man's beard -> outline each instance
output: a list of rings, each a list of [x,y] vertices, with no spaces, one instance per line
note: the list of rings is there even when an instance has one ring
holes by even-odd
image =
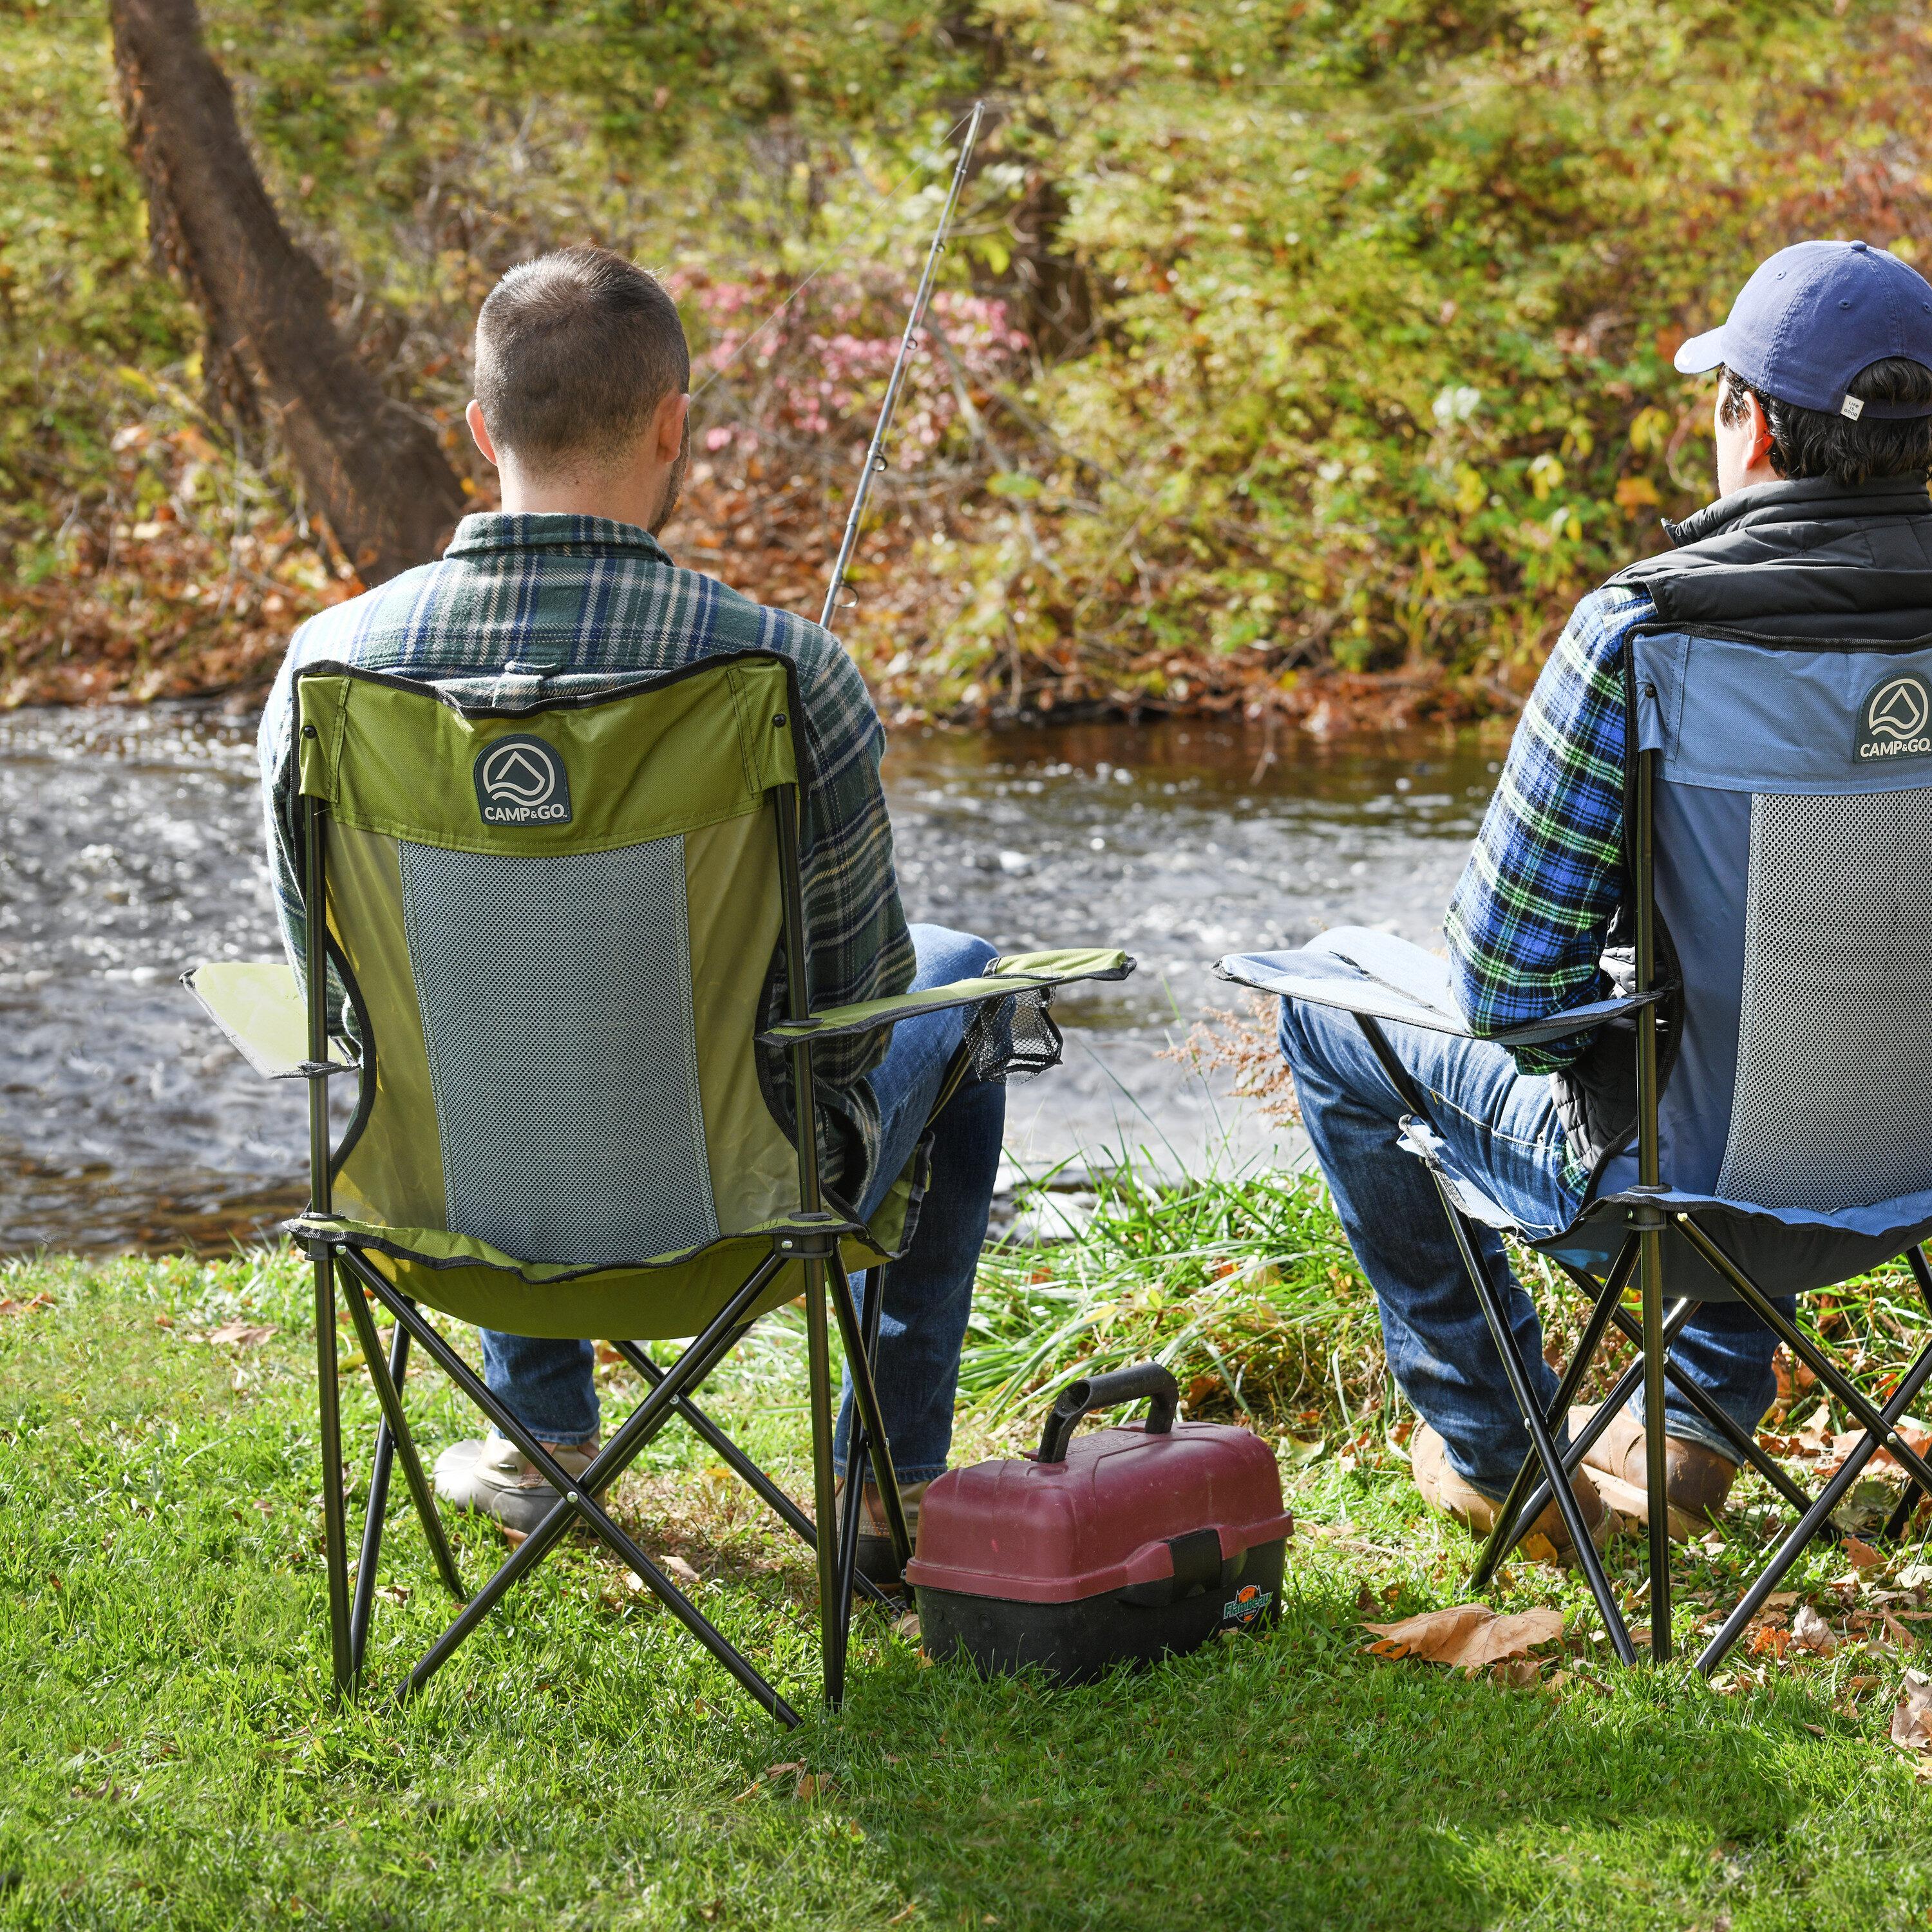
[[[689,455],[690,428],[688,415],[679,453],[668,475],[662,502],[648,529],[654,537],[660,533],[670,520],[677,507]]]

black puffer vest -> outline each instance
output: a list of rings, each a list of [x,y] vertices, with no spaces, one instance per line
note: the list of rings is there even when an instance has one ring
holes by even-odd
[[[1822,478],[1752,486],[1710,505],[1682,523],[1664,524],[1674,549],[1630,565],[1609,582],[1644,590],[1658,612],[1644,626],[1738,637],[1769,646],[1864,644],[1879,650],[1923,645],[1932,637],[1932,505],[1923,478],[1892,478],[1849,485]],[[1634,1059],[1628,1029],[1605,1029],[1573,1066],[1556,1076],[1552,1084],[1572,1153],[1594,1173],[1608,1155],[1627,1144],[1635,1130]],[[1620,908],[1610,935],[1609,964],[1627,940],[1628,906]],[[1670,970],[1668,934],[1660,935],[1662,968]],[[1672,1041],[1666,1038],[1664,1069],[1666,1079]]]

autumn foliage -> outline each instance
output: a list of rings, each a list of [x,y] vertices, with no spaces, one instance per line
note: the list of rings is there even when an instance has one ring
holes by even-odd
[[[1569,602],[1706,493],[1708,391],[1670,370],[1675,342],[1716,317],[1760,255],[1804,234],[1856,234],[1932,260],[1923,94],[1932,56],[1925,7],[1861,0],[994,0],[938,10],[907,0],[702,0],[677,7],[463,0],[208,0],[202,11],[284,220],[328,274],[338,320],[388,392],[436,424],[476,504],[490,484],[458,436],[474,308],[503,267],[546,245],[592,236],[667,271],[680,291],[706,379],[682,552],[756,594],[812,612],[964,103],[983,94],[994,112],[902,437],[842,624],[891,709],[968,716],[1237,705],[1330,719],[1367,700],[1388,717],[1507,702],[1525,688]],[[0,15],[0,61],[16,110],[0,135],[0,702],[217,688],[260,679],[296,616],[347,587],[268,432],[230,422],[206,394],[197,317],[147,255],[140,190],[121,143],[104,17],[89,9],[21,5]]]

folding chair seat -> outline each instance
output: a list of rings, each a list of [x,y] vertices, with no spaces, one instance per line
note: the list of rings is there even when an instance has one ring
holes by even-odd
[[[602,1539],[770,1712],[796,1723],[793,1708],[610,1517],[602,1500],[615,1479],[674,1414],[700,1433],[818,1556],[824,1694],[840,1700],[855,1572],[861,1474],[872,1472],[902,1561],[910,1552],[872,1370],[886,1268],[913,1236],[928,1159],[925,1141],[868,1222],[820,1181],[824,1120],[814,1066],[825,1046],[946,1007],[974,1010],[934,1114],[971,1070],[990,1079],[1039,1070],[1058,1058],[1052,990],[1070,980],[1124,978],[1133,963],[1118,950],[1040,952],[997,960],[976,979],[814,1013],[800,854],[802,706],[787,659],[747,651],[596,694],[551,697],[513,708],[465,704],[434,686],[337,664],[310,667],[297,682],[304,972],[262,963],[199,967],[187,982],[260,1072],[310,1082],[310,1208],[291,1226],[314,1263],[332,1649],[338,1687],[359,1679],[370,1625],[391,1471],[398,1461],[445,1582],[464,1607],[409,1679],[418,1689],[498,1600],[580,1520]],[[411,1346],[424,1349],[559,1491],[562,1501],[468,1601],[405,1416],[400,1392]],[[424,1316],[424,1308],[511,1334],[610,1340],[648,1388],[581,1478],[568,1477]],[[803,1298],[816,1506],[808,1516],[694,1402],[700,1387],[762,1315]],[[350,1598],[335,1342],[337,1273],[381,1408],[354,1600]],[[818,1533],[835,1520],[828,1291],[854,1389],[848,1508],[836,1537]],[[326,1082],[352,1070],[359,1082],[353,1119],[332,1148]],[[668,1369],[654,1363],[641,1341],[694,1336]],[[394,1318],[392,1352],[380,1348],[370,1299]],[[849,1275],[879,1269],[860,1318]]]
[[[1907,1472],[1907,1489],[1886,1532],[1898,1537],[1932,1474],[1897,1428],[1932,1371],[1929,1346],[1880,1403],[1868,1399],[1773,1302],[1832,1286],[1903,1255],[1930,1312],[1932,1276],[1921,1244],[1932,1233],[1932,1116],[1924,1090],[1932,1060],[1932,650],[1701,634],[1661,622],[1634,633],[1628,649],[1625,857],[1636,938],[1634,959],[1605,959],[1610,996],[1489,1038],[1520,1046],[1606,1029],[1594,1054],[1630,1054],[1631,1117],[1600,1150],[1576,1220],[1556,1233],[1525,1230],[1454,1164],[1382,1029],[1390,1022],[1469,1037],[1444,962],[1382,934],[1343,928],[1294,952],[1229,956],[1217,970],[1245,986],[1352,1012],[1408,1107],[1402,1144],[1429,1166],[1532,1444],[1475,1572],[1478,1588],[1554,1493],[1618,1656],[1630,1662],[1634,1650],[1566,1479],[1641,1382],[1646,1414],[1652,1657],[1671,1654],[1670,1592],[1663,1443],[1666,1380],[1790,1504],[1798,1520],[1696,1660],[1709,1673],[1815,1537],[1882,1445]],[[1667,1344],[1702,1301],[1742,1301],[1856,1419],[1863,1432],[1850,1456],[1814,1497],[1667,1359]],[[1581,1342],[1547,1410],[1540,1407],[1468,1224],[1498,1228],[1550,1257],[1591,1300]],[[1612,1326],[1639,1348],[1587,1427],[1556,1448],[1571,1402]],[[1634,1280],[1641,1318],[1623,1305]]]

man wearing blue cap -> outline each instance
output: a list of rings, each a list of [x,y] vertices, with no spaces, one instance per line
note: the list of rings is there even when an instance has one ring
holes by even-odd
[[[1714,372],[1718,500],[1668,532],[1673,549],[1629,566],[1578,604],[1536,685],[1445,922],[1457,996],[1479,1036],[1604,997],[1601,956],[1627,938],[1623,854],[1625,643],[1634,630],[1661,614],[1793,642],[1846,639],[1902,644],[1932,634],[1932,286],[1903,261],[1864,242],[1810,241],[1784,249],[1758,268],[1721,327],[1684,344],[1675,363],[1685,374]],[[1412,1445],[1415,1479],[1426,1501],[1485,1532],[1530,1445],[1427,1172],[1396,1143],[1404,1105],[1349,1015],[1285,1001],[1280,1035],[1307,1129],[1357,1256],[1378,1294],[1390,1369],[1424,1420]],[[1410,1075],[1437,1102],[1431,1119],[1458,1168],[1531,1227],[1555,1230],[1574,1220],[1595,1169],[1630,1140],[1636,1117],[1628,1036],[1516,1050],[1390,1025],[1387,1036]],[[1705,1303],[1672,1346],[1672,1359],[1743,1429],[1754,1432],[1774,1396],[1774,1337],[1735,1303]],[[1666,1400],[1666,1478],[1675,1535],[1722,1504],[1737,1467],[1724,1438],[1673,1390]],[[1609,1504],[1633,1516],[1645,1514],[1646,1444],[1636,1402],[1608,1427],[1575,1479],[1584,1518],[1600,1536]],[[1545,1405],[1556,1394],[1529,1297],[1512,1280],[1507,1306]],[[1508,1279],[1508,1258],[1492,1231],[1475,1230],[1493,1280]],[[1561,1546],[1564,1533],[1553,1503],[1533,1527]]]

